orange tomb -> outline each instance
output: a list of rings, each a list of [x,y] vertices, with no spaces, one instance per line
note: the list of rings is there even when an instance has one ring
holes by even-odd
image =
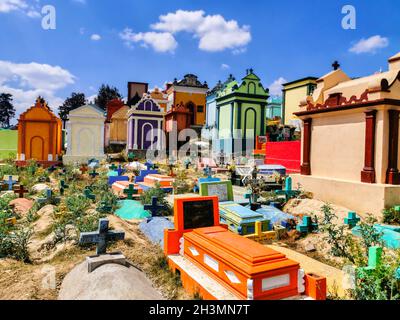
[[[297,262],[289,259],[283,254],[227,230],[226,226],[219,224],[218,197],[210,197],[176,198],[174,205],[174,216],[175,230],[164,230],[164,252],[173,271],[181,275],[183,286],[192,294],[198,293],[205,299],[225,299],[229,300],[240,299],[260,300],[285,299],[324,299],[323,293],[319,291],[318,295],[314,293],[316,285],[326,282],[325,278],[320,277],[318,283],[309,281],[309,275],[305,275]]]
[[[50,109],[44,99],[40,97],[36,100],[36,104],[20,115],[18,126],[18,152],[17,165],[21,166],[26,164],[26,161],[33,159],[45,166],[53,165],[59,163],[59,156],[61,155],[62,145],[62,122]]]

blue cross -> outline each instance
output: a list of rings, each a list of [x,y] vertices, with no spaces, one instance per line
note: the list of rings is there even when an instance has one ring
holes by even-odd
[[[207,175],[208,178],[212,178],[212,170],[207,164],[206,168],[203,169],[204,174]]]
[[[158,202],[158,198],[154,196],[152,198],[152,202],[153,203],[144,205],[144,210],[150,211],[150,212],[153,218],[154,217],[161,216],[161,214],[159,214],[159,212],[166,209],[166,206],[164,205],[159,205]]]
[[[125,172],[125,168],[124,170],[121,165],[119,165],[116,171],[118,172],[118,176],[120,176]]]
[[[145,165],[147,169],[148,170],[149,170],[153,169],[154,165],[151,161],[146,161]]]
[[[7,185],[8,183],[8,189],[9,191],[13,190],[13,185],[18,181],[13,180],[13,176],[12,178],[11,174],[6,182]]]

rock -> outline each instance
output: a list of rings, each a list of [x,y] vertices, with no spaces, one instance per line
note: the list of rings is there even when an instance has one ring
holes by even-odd
[[[65,277],[60,290],[58,299],[61,300],[160,300],[164,298],[153,288],[151,283],[146,277],[144,273],[132,266],[124,266],[117,264],[107,264],[97,268],[89,274],[87,262],[84,261],[73,269]]]
[[[41,233],[48,230],[52,225],[54,221],[54,206],[52,205],[46,205],[37,212],[37,214],[39,218],[33,225],[34,234],[35,233]]]
[[[47,184],[41,183],[37,184],[35,184],[32,188],[32,192],[36,193],[40,193],[44,191],[45,190],[50,188]]]
[[[27,214],[34,204],[34,201],[24,198],[19,198],[12,200],[9,204],[12,208],[13,206],[14,213],[22,217],[26,216]]]
[[[309,242],[308,242],[304,244],[304,250],[307,252],[312,252],[316,251],[316,249],[313,243]]]
[[[5,191],[4,193],[0,195],[0,198],[8,196],[16,194],[12,191]]]

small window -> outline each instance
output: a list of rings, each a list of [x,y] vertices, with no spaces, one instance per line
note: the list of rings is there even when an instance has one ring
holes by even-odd
[[[205,254],[204,257],[204,263],[214,270],[218,272],[219,270],[219,265],[218,261],[209,256],[210,255]]]
[[[197,110],[199,113],[203,113],[204,111],[204,106],[197,106]]]

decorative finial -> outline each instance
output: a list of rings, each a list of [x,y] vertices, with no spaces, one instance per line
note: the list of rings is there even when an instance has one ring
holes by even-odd
[[[334,64],[333,62],[332,66],[334,70],[338,70],[340,66],[341,65],[337,62],[339,61],[334,61]]]
[[[249,70],[249,74],[252,74],[253,72],[253,68],[250,68]]]

